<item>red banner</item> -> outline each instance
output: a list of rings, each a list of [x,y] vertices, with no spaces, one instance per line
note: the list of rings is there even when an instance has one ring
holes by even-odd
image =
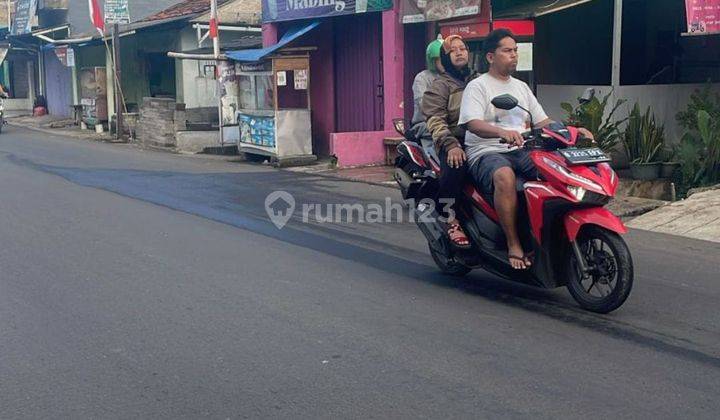
[[[720,33],[720,0],[686,0],[687,31],[689,34],[698,35]]]

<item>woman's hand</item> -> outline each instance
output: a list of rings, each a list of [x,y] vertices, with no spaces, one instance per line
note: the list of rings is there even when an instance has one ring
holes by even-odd
[[[461,147],[455,147],[448,152],[447,161],[448,165],[452,168],[460,168],[466,160],[466,155],[464,151]]]

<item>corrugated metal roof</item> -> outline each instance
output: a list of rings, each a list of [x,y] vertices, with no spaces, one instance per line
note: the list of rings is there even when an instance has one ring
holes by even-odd
[[[186,0],[178,3],[157,13],[142,19],[144,21],[164,20],[179,17],[190,17],[208,11],[211,7],[211,0]],[[218,5],[220,6],[228,2],[230,0],[218,0]]]
[[[88,11],[88,0],[69,0],[68,21],[71,24],[73,37],[77,34],[90,33],[94,30],[90,21]],[[134,22],[141,20],[150,15],[155,14],[177,3],[179,0],[130,0],[129,7],[131,20]]]

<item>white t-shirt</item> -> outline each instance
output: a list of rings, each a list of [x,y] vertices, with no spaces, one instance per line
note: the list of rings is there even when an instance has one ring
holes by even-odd
[[[465,124],[473,120],[482,120],[496,126],[522,133],[529,129],[530,116],[523,110],[518,108],[508,111],[495,108],[491,103],[492,98],[505,94],[510,94],[518,100],[519,105],[530,111],[535,124],[547,119],[548,117],[527,84],[512,77],[506,81],[495,78],[488,73],[485,73],[468,84],[464,91],[458,124]],[[500,138],[482,138],[472,133],[468,130],[465,137],[465,143],[466,153],[469,161],[474,161],[484,154],[490,152],[508,152],[514,149],[500,143]]]

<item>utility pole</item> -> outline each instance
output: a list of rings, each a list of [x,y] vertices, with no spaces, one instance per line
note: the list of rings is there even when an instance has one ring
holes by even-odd
[[[116,139],[118,140],[122,139],[123,121],[123,98],[121,84],[121,67],[120,46],[119,25],[116,21],[113,26],[112,38],[113,50],[113,57],[115,96],[116,124]]]
[[[218,99],[219,135],[221,147],[224,154],[224,143],[223,120],[222,89],[222,74],[220,70],[220,43],[218,21],[217,0],[211,0],[211,16],[209,28],[209,33],[213,40],[213,49],[216,67],[217,90],[218,94]]]

